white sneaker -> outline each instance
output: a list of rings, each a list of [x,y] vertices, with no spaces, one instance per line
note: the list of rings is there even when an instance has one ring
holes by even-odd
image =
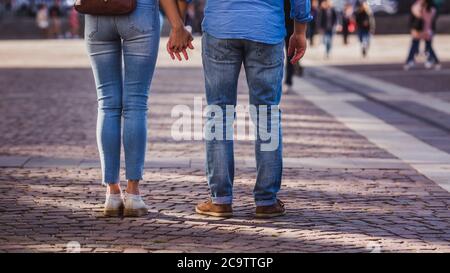
[[[145,215],[148,213],[148,210],[140,195],[138,195],[130,194],[125,191],[123,194],[124,210],[124,214],[123,212],[124,217],[137,217]]]
[[[415,63],[413,62],[409,62],[405,64],[403,68],[404,68],[405,71],[407,71],[414,67],[415,65]]]
[[[113,217],[118,216],[121,214],[124,207],[123,201],[121,195],[122,194],[106,194],[106,198],[103,213],[106,216]]]
[[[292,92],[292,85],[283,84],[282,91],[283,94],[287,94]]]
[[[429,69],[433,68],[434,63],[430,62],[431,61],[426,61],[424,65],[426,69]]]

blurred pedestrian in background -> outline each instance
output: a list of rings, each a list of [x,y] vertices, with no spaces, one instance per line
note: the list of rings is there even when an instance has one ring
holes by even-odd
[[[195,0],[190,4],[194,6],[195,15],[193,21],[193,26],[192,24],[193,30],[193,34],[196,34],[201,35],[202,33],[202,26],[201,26],[204,15],[205,1],[206,0]]]
[[[195,13],[195,9],[194,5],[190,4],[187,7],[186,11],[185,22],[186,26],[191,33],[193,33],[194,29],[194,24],[196,15]]]
[[[60,2],[59,0],[55,0],[53,4],[50,8],[49,10],[50,20],[50,36],[53,38],[62,38],[61,28],[62,24],[61,21],[62,14],[60,6]]]
[[[159,14],[160,28],[160,32],[161,34],[164,24],[165,16],[164,12],[162,8],[160,8]]]
[[[325,47],[325,58],[329,58],[332,47],[332,42],[335,29],[337,21],[337,13],[335,9],[331,0],[325,0],[321,2],[320,7],[318,14],[318,20],[321,32],[323,36],[323,43]]]
[[[408,70],[415,66],[415,57],[419,52],[421,33],[423,31],[423,27],[422,10],[423,0],[416,0],[411,7],[410,13],[409,26],[412,40],[409,52],[406,63],[404,67],[405,70]]]
[[[318,0],[314,0],[312,1],[311,2],[311,14],[313,17],[313,19],[308,23],[307,32],[307,37],[310,43],[310,47],[314,45],[314,37],[316,33],[317,29],[317,24],[318,8],[319,4]]]
[[[38,28],[40,29],[42,37],[47,38],[48,38],[49,32],[49,25],[50,25],[49,21],[48,10],[46,5],[44,4],[40,4],[39,3],[38,8],[36,15],[36,23]]]
[[[348,44],[348,37],[351,31],[351,27],[353,23],[353,6],[348,2],[347,2],[344,7],[342,12],[341,19],[342,33],[344,46]]]
[[[71,38],[79,38],[80,34],[80,24],[79,15],[77,11],[76,11],[74,7],[72,7],[69,14],[69,20],[70,34]]]
[[[366,1],[358,1],[356,4],[355,13],[354,15],[355,19],[358,36],[361,46],[362,56],[366,58],[370,44],[370,39],[371,35],[375,30],[375,19],[369,5]]]
[[[422,37],[425,42],[425,51],[427,55],[427,60],[424,66],[428,69],[434,68],[439,70],[441,67],[439,60],[434,50],[432,45],[435,29],[435,25],[437,13],[437,10],[433,0],[424,0],[422,9],[423,27],[423,32]]]
[[[437,13],[436,7],[433,0],[416,0],[411,7],[411,12],[409,24],[410,26],[412,40],[410,49],[404,69],[409,70],[415,66],[416,62],[415,58],[419,54],[420,46],[420,42],[423,38],[425,42],[425,52],[427,55],[427,60],[424,67],[429,68],[441,69],[440,63],[434,50],[432,45],[432,41],[434,33]]]

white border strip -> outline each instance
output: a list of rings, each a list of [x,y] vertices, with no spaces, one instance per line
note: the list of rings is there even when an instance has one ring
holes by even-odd
[[[450,192],[450,155],[404,132],[376,117],[352,105],[344,100],[332,99],[329,94],[300,78],[295,86],[294,91],[323,110],[327,112],[349,128],[360,134],[379,147],[389,152],[421,173],[433,181],[446,190]]]
[[[401,98],[405,100],[412,101],[419,104],[423,105],[435,110],[448,114],[450,114],[450,103],[437,98],[430,95],[421,93],[409,88],[404,87],[391,83],[386,82],[381,80],[369,77],[358,73],[347,72],[336,68],[328,67],[313,67],[317,70],[324,74],[326,74],[331,77],[344,78],[359,84],[368,86],[383,91],[383,93],[394,98]]]

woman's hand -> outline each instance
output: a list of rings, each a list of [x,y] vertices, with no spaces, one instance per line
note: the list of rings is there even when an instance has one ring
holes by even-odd
[[[188,55],[186,49],[194,49],[192,44],[193,38],[191,34],[183,25],[179,27],[173,27],[171,30],[168,42],[166,47],[169,54],[173,60],[176,58],[180,61],[182,60],[180,53],[181,52],[186,60],[188,60]]]

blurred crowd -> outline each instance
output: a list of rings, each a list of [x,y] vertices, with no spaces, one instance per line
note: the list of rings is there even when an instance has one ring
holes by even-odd
[[[308,31],[308,38],[310,42],[310,45],[314,46],[315,42],[314,38],[317,32],[318,33],[322,34],[322,40],[325,50],[325,58],[329,58],[331,53],[333,42],[333,36],[337,33],[341,33],[343,39],[343,43],[347,45],[349,41],[348,37],[352,33],[357,33],[357,35],[361,44],[361,51],[364,58],[367,54],[370,43],[370,36],[375,32],[375,19],[368,1],[346,1],[341,9],[336,9],[332,0],[312,0],[312,13],[315,19],[309,24]]]
[[[440,68],[439,60],[433,46],[433,39],[436,28],[436,23],[440,8],[449,9],[449,1],[445,0],[379,0],[375,1],[361,0],[311,0],[313,19],[309,24],[307,34],[310,46],[315,46],[317,42],[315,37],[319,33],[324,52],[324,58],[328,59],[332,55],[333,43],[336,35],[341,35],[344,46],[349,43],[349,36],[353,34],[357,36],[360,46],[360,53],[362,57],[366,57],[369,51],[371,38],[375,31],[376,25],[374,13],[379,12],[389,14],[395,14],[399,9],[402,13],[409,12],[409,27],[412,39],[411,45],[404,69],[409,70],[415,66],[417,57],[426,56],[425,68]],[[74,0],[0,0],[0,16],[5,13],[12,13],[16,16],[34,17],[36,25],[40,32],[42,37],[49,38],[78,38],[82,36],[82,27],[83,17],[74,10],[73,5]],[[188,5],[186,24],[191,32],[195,35],[201,35],[202,31],[201,25],[204,14],[205,0],[194,0]],[[286,26],[288,34],[292,29],[287,10]],[[290,0],[285,0],[285,7],[289,6]],[[161,13],[161,21],[164,22],[164,14]],[[290,71],[301,71],[297,68]],[[423,50],[420,49],[423,43]]]
[[[40,32],[43,38],[79,38],[81,35],[81,27],[82,17],[73,7],[74,0],[0,0],[0,4],[1,8],[0,13],[5,14],[10,14],[17,17],[34,17],[36,25]]]
[[[36,15],[36,25],[40,30],[43,37],[52,38],[79,38],[81,33],[80,32],[80,15],[72,5],[69,9],[62,8],[60,0],[56,0],[49,6],[45,3],[41,3],[37,5]],[[68,28],[65,32],[62,26],[62,20],[63,16],[67,17],[67,22]]]

